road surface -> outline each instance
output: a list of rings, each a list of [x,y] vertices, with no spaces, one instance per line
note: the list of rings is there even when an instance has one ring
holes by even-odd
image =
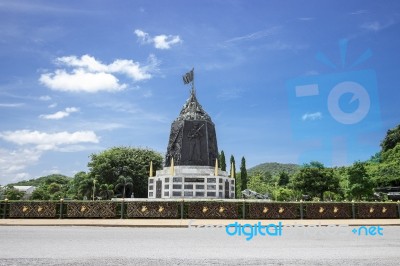
[[[298,265],[400,265],[400,226],[384,226],[380,236],[375,229],[375,235],[365,235],[363,230],[360,235],[351,232],[355,227],[327,228],[329,227],[295,228],[282,227],[281,235],[254,235],[251,240],[246,240],[247,236],[241,235],[229,236],[224,227],[208,228],[148,228],[73,226],[0,226],[0,265],[139,265]]]

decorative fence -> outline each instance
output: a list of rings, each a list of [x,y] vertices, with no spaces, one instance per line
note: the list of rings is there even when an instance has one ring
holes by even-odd
[[[274,202],[258,200],[159,200],[135,199],[127,201],[0,201],[0,218],[47,218],[70,219],[93,218],[118,218],[122,219],[141,218],[198,219],[379,219],[400,218],[400,202]]]

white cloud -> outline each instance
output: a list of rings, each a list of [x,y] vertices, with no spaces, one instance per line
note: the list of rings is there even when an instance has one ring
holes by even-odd
[[[26,104],[22,103],[0,103],[0,107],[13,108],[18,107],[20,107]]]
[[[172,45],[182,43],[182,41],[179,35],[167,35],[163,34],[152,37],[147,33],[137,28],[134,32],[141,42],[143,44],[154,44],[155,49],[170,49]]]
[[[232,38],[224,42],[228,43],[231,43],[245,41],[251,41],[256,40],[262,38],[271,36],[277,33],[281,28],[280,26],[276,26],[260,31],[255,32],[245,35]]]
[[[52,103],[54,104],[51,104],[47,107],[49,108],[53,108],[57,107],[58,104],[56,103]]]
[[[29,174],[22,172],[25,168],[36,163],[39,159],[42,153],[41,151],[34,149],[24,149],[14,150],[0,149],[0,177],[2,181],[6,180],[14,182],[18,181],[22,179],[26,179],[29,175]]]
[[[179,36],[174,36],[168,35],[170,36],[164,35],[159,35],[154,37],[154,44],[155,48],[160,49],[170,49],[172,44],[173,45],[176,44],[181,43],[181,40]]]
[[[350,15],[358,15],[370,13],[369,12],[368,10],[356,10],[358,11],[351,12]]]
[[[316,18],[310,17],[302,17],[298,18],[298,20],[303,21],[311,21],[315,19]]]
[[[99,137],[92,131],[79,131],[71,133],[68,132],[48,133],[36,131],[24,130],[18,130],[16,131],[10,131],[0,132],[0,138],[6,141],[14,143],[21,146],[26,145],[35,145],[38,150],[56,150],[65,145],[74,145],[82,143],[99,143]]]
[[[111,74],[106,73],[102,72],[98,73],[88,73],[80,69],[72,71],[74,73],[69,73],[64,70],[56,70],[55,73],[50,73],[42,74],[39,80],[43,84],[51,89],[61,91],[80,92],[80,91],[93,93],[100,91],[119,91],[124,89],[128,85],[124,84],[119,85],[119,80]]]
[[[58,120],[67,117],[72,113],[80,111],[78,110],[80,109],[73,107],[68,107],[63,111],[59,111],[53,114],[44,115],[40,115],[39,117],[45,119]]]
[[[361,27],[364,29],[372,31],[380,31],[378,30],[382,29],[382,25],[378,22],[376,21],[374,22],[364,23]]]
[[[361,28],[366,30],[371,31],[377,32],[387,28],[397,23],[395,20],[391,19],[390,19],[383,23],[382,23],[378,21],[368,22],[361,25]]]
[[[21,173],[17,173],[14,178],[13,181],[13,182],[17,182],[22,180],[26,180],[30,178],[30,174],[28,173],[23,172]]]
[[[135,81],[139,81],[149,79],[152,77],[151,72],[156,71],[159,64],[159,62],[154,55],[150,55],[146,66],[141,66],[140,63],[124,59],[118,59],[110,64],[104,64],[93,57],[89,55],[84,55],[79,58],[75,56],[68,56],[57,58],[56,63],[61,66],[65,66],[72,69],[69,71],[65,69],[57,69],[53,72],[49,73],[45,73],[40,76],[39,81],[44,85],[51,89],[60,91],[79,92],[81,91],[86,92],[93,93],[101,91],[120,91],[126,88],[129,85],[120,82],[116,75],[123,75]]]
[[[50,101],[51,99],[51,97],[47,95],[43,95],[45,96],[41,96],[40,95],[39,100],[44,101]]]
[[[322,113],[320,112],[317,112],[313,113],[307,113],[302,116],[302,119],[303,121],[310,120],[312,121],[322,119]]]

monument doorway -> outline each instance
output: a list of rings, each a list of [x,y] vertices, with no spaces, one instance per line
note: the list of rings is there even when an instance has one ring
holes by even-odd
[[[161,198],[162,192],[162,182],[161,180],[157,180],[156,183],[156,198]]]
[[[228,199],[229,199],[229,185],[230,185],[228,180],[226,180],[225,183],[225,198]]]

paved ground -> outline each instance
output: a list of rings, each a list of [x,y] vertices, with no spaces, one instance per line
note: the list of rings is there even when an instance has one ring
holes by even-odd
[[[283,227],[281,236],[255,235],[252,240],[246,241],[246,236],[228,236],[225,227],[162,228],[79,226],[0,226],[0,265],[211,265],[356,265],[398,265],[400,260],[400,226],[382,226],[382,235],[360,235],[352,233],[352,229],[359,229],[359,226],[349,226],[345,224],[340,227],[326,226],[318,227]],[[196,220],[192,225],[203,225],[200,220]]]
[[[5,225],[13,225],[24,226],[28,225],[47,226],[88,226],[133,227],[188,227],[189,223],[200,224],[221,224],[228,225],[238,220],[220,220],[206,219],[202,220],[176,219],[0,219],[0,226]],[[266,223],[282,221],[284,225],[300,224],[305,225],[330,225],[334,224],[349,225],[396,225],[400,226],[400,219],[331,219],[333,220],[323,219],[319,220],[315,219],[316,220],[261,220]],[[239,220],[242,224],[249,223],[254,223],[256,220]]]

